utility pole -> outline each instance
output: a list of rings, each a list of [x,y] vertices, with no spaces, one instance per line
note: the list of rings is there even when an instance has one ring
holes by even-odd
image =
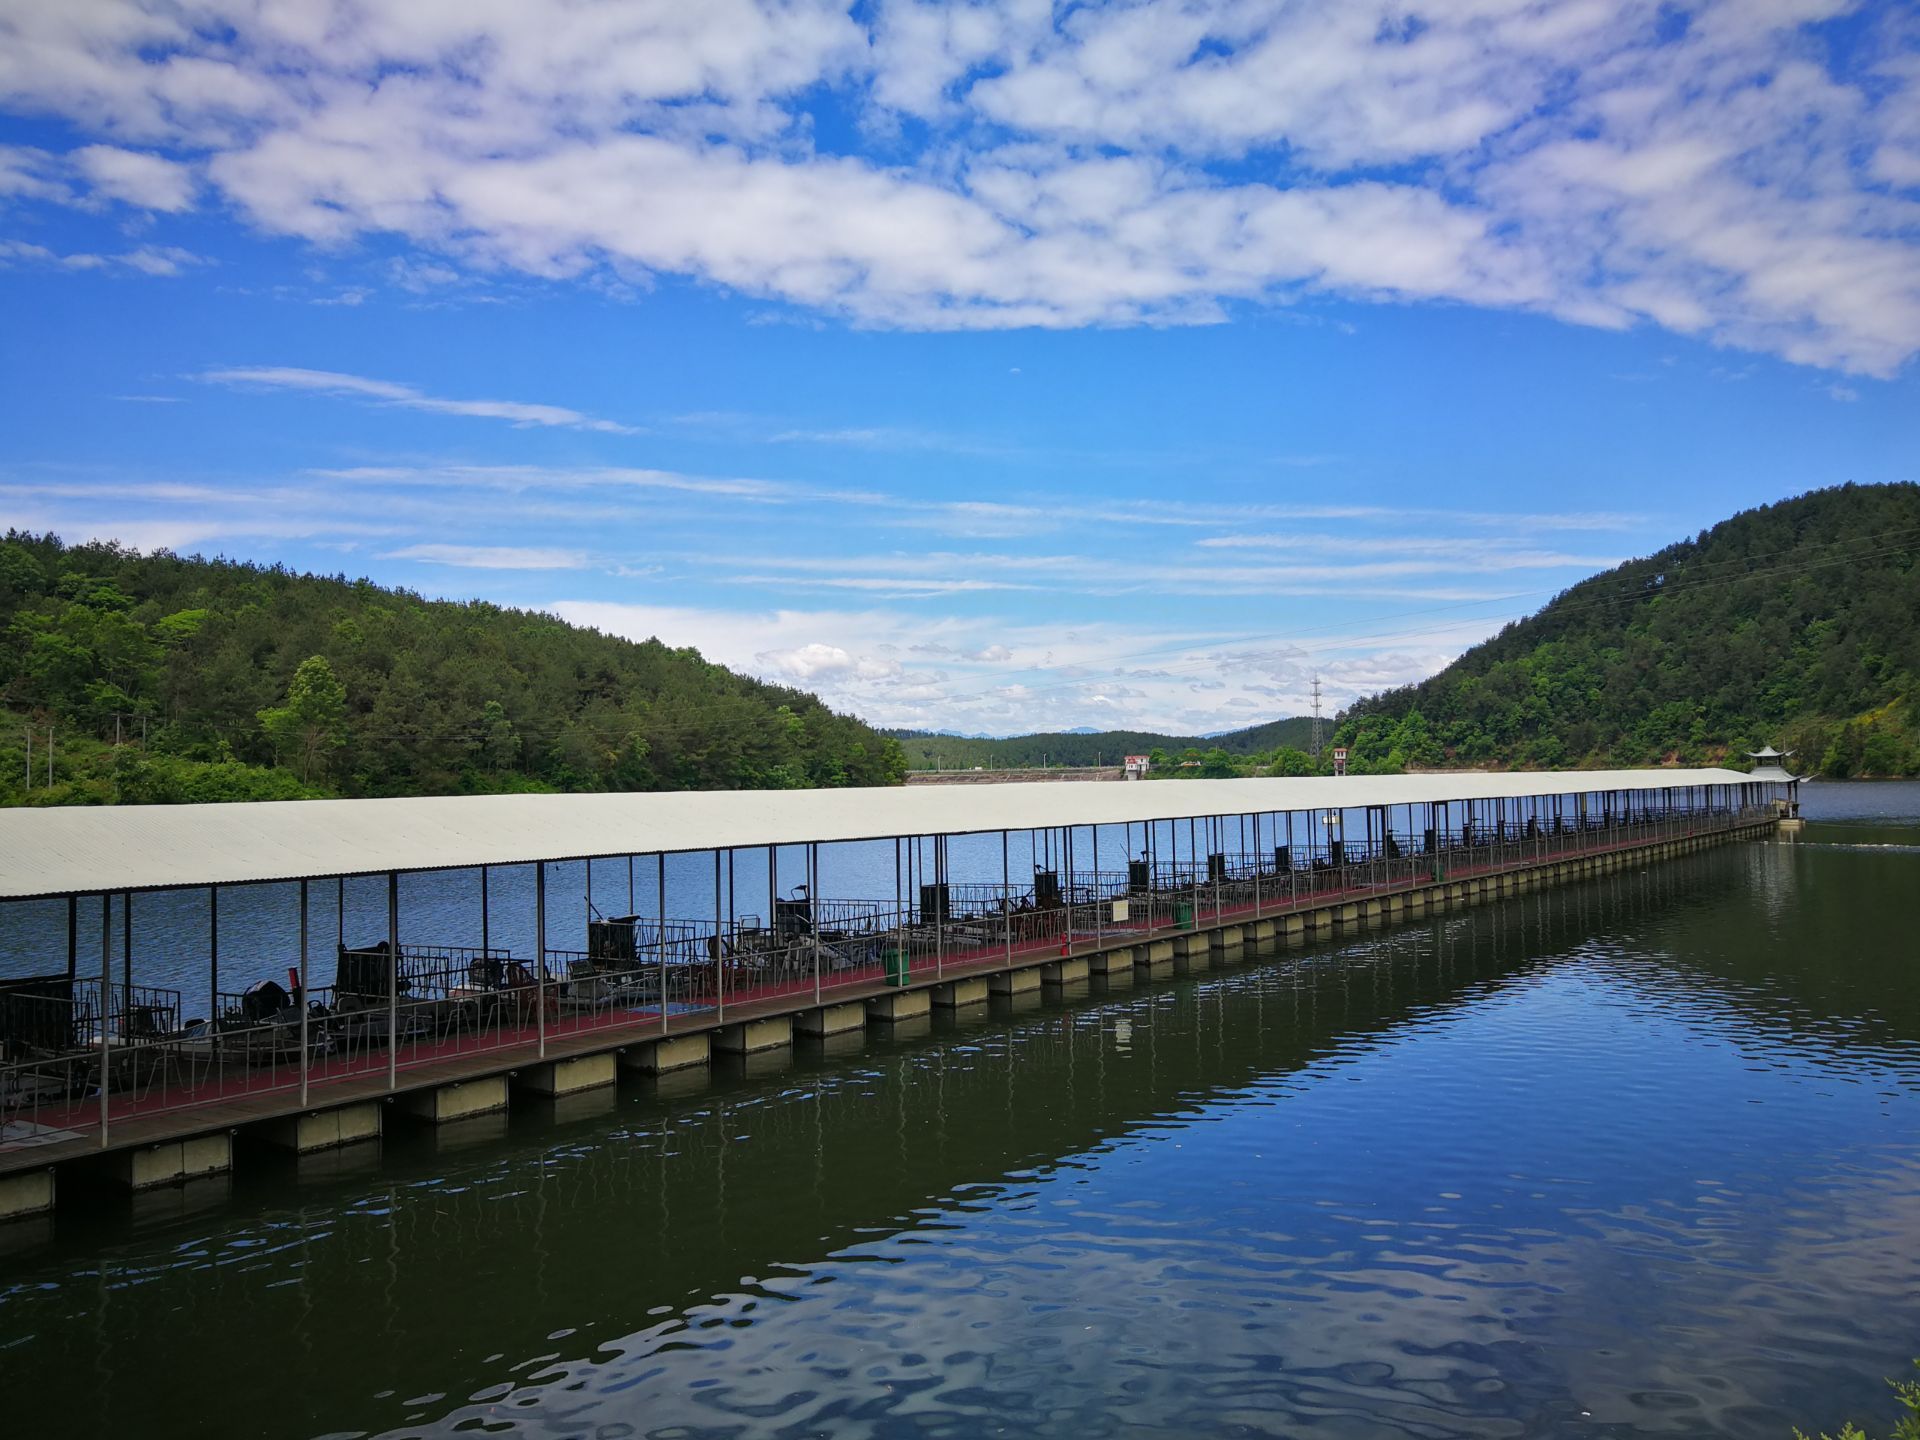
[[[1312,717],[1311,752],[1316,759],[1320,753],[1322,741],[1322,682],[1316,672],[1312,680]]]

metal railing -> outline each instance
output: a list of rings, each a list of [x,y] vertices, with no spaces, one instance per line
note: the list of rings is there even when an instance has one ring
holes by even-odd
[[[1338,866],[1326,855],[1232,856],[1219,861],[1060,876],[1037,886],[954,884],[929,904],[874,901],[782,902],[771,925],[746,915],[729,925],[677,920],[635,922],[629,955],[549,950],[542,962],[498,949],[423,944],[343,950],[334,982],[299,994],[298,981],[218,994],[212,1018],[181,1023],[179,991],[60,976],[0,985],[0,1143],[9,1149],[82,1135],[105,1136],[114,1122],[265,1092],[309,1090],[356,1076],[387,1075],[482,1051],[536,1047],[582,1031],[623,1032],[638,1039],[709,1021],[736,1005],[928,979],[1050,953],[1132,941],[1599,853],[1728,830],[1772,818],[1766,806],[1502,830],[1461,827],[1435,833],[1431,849],[1398,837],[1373,853],[1344,848]]]

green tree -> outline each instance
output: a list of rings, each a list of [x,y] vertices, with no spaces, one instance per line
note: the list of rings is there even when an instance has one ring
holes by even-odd
[[[496,774],[514,765],[520,756],[521,742],[503,706],[496,699],[484,702],[481,719],[480,751],[490,772]]]
[[[1268,774],[1283,777],[1294,777],[1309,776],[1317,773],[1318,767],[1314,758],[1305,751],[1292,746],[1282,746],[1277,748],[1267,762]]]
[[[1888,1440],[1920,1440],[1920,1382],[1890,1382],[1898,1401],[1905,1412],[1896,1422],[1893,1429],[1888,1433]],[[1817,1440],[1869,1440],[1868,1435],[1850,1421],[1845,1423],[1836,1436],[1829,1436],[1823,1431]],[[1797,1426],[1794,1431],[1795,1440],[1810,1440]],[[1916,1368],[1920,1370],[1920,1361],[1915,1361]]]
[[[46,578],[44,571],[32,551],[17,543],[0,544],[0,595],[26,596],[37,595],[45,588]]]
[[[1242,763],[1222,748],[1215,746],[1208,749],[1197,757],[1200,762],[1200,774],[1202,778],[1231,778],[1242,773]]]
[[[1865,756],[1865,741],[1861,726],[1850,720],[1842,725],[1832,739],[1821,760],[1821,774],[1829,778],[1843,779],[1856,774],[1862,767]]]
[[[164,646],[175,647],[187,644],[199,634],[209,618],[209,611],[203,607],[179,611],[161,618],[152,624],[152,633],[155,639]]]
[[[257,712],[260,724],[277,754],[292,753],[298,757],[302,782],[312,779],[317,766],[324,773],[329,752],[345,744],[346,692],[326,657],[316,655],[301,663],[289,684],[285,705]]]

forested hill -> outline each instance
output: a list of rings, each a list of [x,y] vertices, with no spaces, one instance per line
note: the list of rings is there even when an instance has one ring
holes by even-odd
[[[1734,516],[1695,537],[1582,582],[1423,683],[1360,702],[1344,715],[1337,734],[1365,768],[1483,764],[1551,766],[1716,762],[1770,742],[1797,751],[1796,766],[1834,776],[1920,774],[1920,484],[1829,488]]]
[[[636,643],[567,624],[547,614],[439,601],[358,581],[100,545],[64,546],[55,538],[12,532],[0,544],[0,803],[80,803],[456,793],[510,790],[769,788],[897,783],[905,767],[898,744],[803,692],[761,683],[656,641]],[[47,728],[55,737],[53,784],[46,783]],[[34,748],[31,786],[26,779],[29,730]]]
[[[1219,751],[1238,758],[1259,755],[1285,745],[1303,750],[1310,742],[1312,722],[1310,717],[1287,718],[1210,737],[1124,731],[1042,733],[995,739],[942,735],[922,731],[896,730],[885,732],[900,741],[912,769],[1022,768],[1046,766],[1080,767],[1119,764],[1125,755],[1161,752],[1162,758]]]

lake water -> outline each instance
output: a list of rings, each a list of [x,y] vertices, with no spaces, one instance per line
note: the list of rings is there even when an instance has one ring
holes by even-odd
[[[476,1135],[401,1135],[312,1167],[247,1163],[233,1180],[61,1214],[51,1230],[0,1230],[0,1358],[7,1434],[58,1435],[942,1436],[1788,1436],[1792,1429],[1892,1418],[1885,1384],[1920,1351],[1920,948],[1920,785],[1809,787],[1804,839],[1734,847],[1161,984],[1007,1010],[834,1054],[803,1048],[782,1071],[621,1086],[574,1109],[521,1108]]]

